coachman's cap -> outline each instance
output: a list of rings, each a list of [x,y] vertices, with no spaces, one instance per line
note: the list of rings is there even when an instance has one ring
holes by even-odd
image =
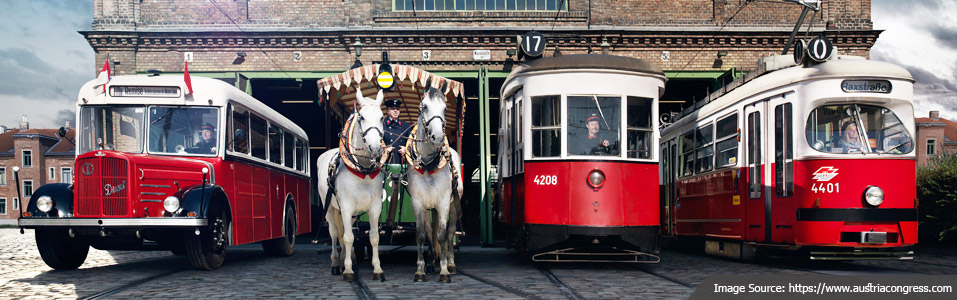
[[[587,123],[592,121],[596,121],[596,122],[600,120],[597,114],[592,114],[590,117],[586,118],[585,122]]]
[[[402,103],[403,102],[399,99],[390,99],[385,101],[385,106],[388,107],[400,107]]]
[[[215,131],[214,127],[209,123],[204,123],[200,128],[201,132],[202,130],[206,130]]]

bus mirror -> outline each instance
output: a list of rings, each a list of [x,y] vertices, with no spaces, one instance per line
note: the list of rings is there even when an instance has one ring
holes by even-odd
[[[236,129],[234,133],[234,140],[242,139],[244,136],[244,131],[240,129]]]
[[[62,138],[66,136],[67,130],[65,127],[60,127],[58,130],[58,136]]]

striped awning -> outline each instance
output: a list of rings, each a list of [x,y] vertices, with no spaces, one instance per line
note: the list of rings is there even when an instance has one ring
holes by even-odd
[[[448,79],[411,66],[397,65],[392,65],[395,82],[393,91],[384,93],[385,99],[401,99],[402,103],[400,119],[411,123],[415,123],[426,83],[430,78],[432,87],[439,88],[445,82],[449,83],[444,91],[447,105],[446,116],[447,124],[447,133],[451,133],[459,127],[465,109],[464,94],[464,85],[460,82]],[[362,93],[365,97],[374,98],[378,91],[375,81],[375,77],[379,68],[379,63],[354,69],[322,79],[317,82],[319,90],[319,98],[322,105],[328,105],[337,115],[344,116],[352,113],[357,88],[361,88]]]

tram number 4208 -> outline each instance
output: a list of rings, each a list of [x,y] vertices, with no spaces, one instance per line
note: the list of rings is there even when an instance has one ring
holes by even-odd
[[[536,175],[533,180],[533,182],[537,185],[557,185],[557,176],[555,175]]]
[[[825,183],[821,182],[823,183],[813,183],[811,188],[812,192],[817,193],[839,193],[839,183]]]

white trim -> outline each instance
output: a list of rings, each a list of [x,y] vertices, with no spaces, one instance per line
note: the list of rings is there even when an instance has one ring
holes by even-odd
[[[19,210],[20,206],[20,201],[19,197],[14,197],[13,200],[13,204],[12,206],[14,210]]]
[[[936,144],[937,139],[935,138],[927,138],[925,141],[925,155],[937,155],[937,142]],[[934,143],[934,147],[932,148],[929,147],[932,140]],[[933,152],[935,153],[928,153],[931,151],[927,151],[931,149],[935,150]]]
[[[74,175],[72,167],[60,167],[60,182],[72,184]],[[63,175],[63,173],[65,170],[69,170],[70,172],[70,182],[65,182]]]
[[[24,168],[32,168],[34,164],[34,160],[33,153],[32,149],[22,149],[21,152],[21,167]],[[30,163],[31,164],[27,165],[25,160],[26,158],[26,153],[29,152],[30,154]]]
[[[19,226],[41,227],[56,226],[112,227],[196,227],[205,226],[209,223],[207,219],[191,218],[111,218],[107,219],[69,218],[22,218],[18,220]]]

